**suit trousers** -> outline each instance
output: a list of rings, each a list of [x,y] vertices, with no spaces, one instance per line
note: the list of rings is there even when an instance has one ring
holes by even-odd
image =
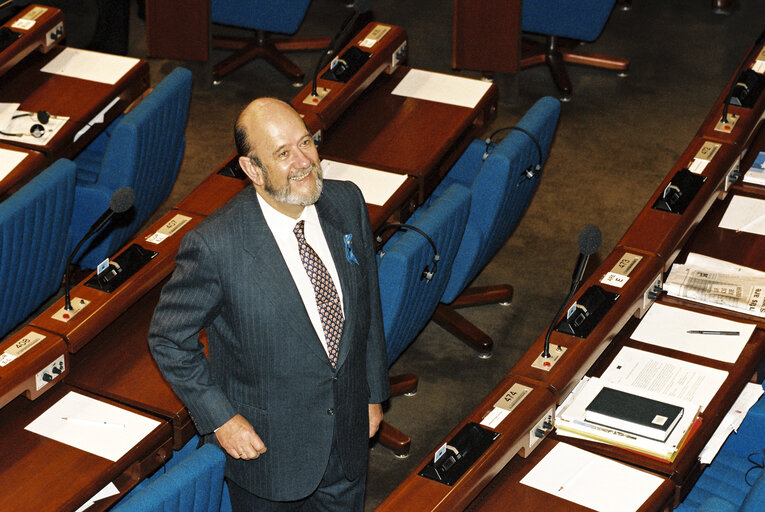
[[[239,486],[235,482],[228,480],[228,484],[232,508],[233,512],[361,512],[364,508],[364,496],[366,477],[366,469],[355,480],[348,480],[345,476],[337,448],[337,441],[334,437],[327,467],[318,488],[307,497],[299,500],[286,502],[268,500],[257,496]]]

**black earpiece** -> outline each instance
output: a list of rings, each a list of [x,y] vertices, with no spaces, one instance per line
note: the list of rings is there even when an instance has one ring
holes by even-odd
[[[407,224],[393,223],[386,223],[381,227],[380,232],[386,231],[390,229],[397,229],[411,230],[418,233],[426,239],[431,246],[433,251],[433,258],[430,264],[425,266],[420,278],[429,282],[433,277],[437,270],[437,264],[440,259],[435,243],[427,233],[415,226]],[[378,235],[376,239],[378,243],[382,243],[382,236]],[[381,251],[381,258],[384,257],[384,251]]]
[[[541,171],[543,162],[543,155],[540,143],[538,141],[531,133],[524,129],[516,126],[507,126],[499,129],[495,131],[487,138],[485,140],[486,147],[482,158],[486,160],[490,153],[490,148],[493,142],[493,138],[499,133],[506,130],[511,131],[515,130],[526,134],[532,141],[535,145],[538,153],[538,161],[536,165],[530,165],[525,171],[526,176],[530,179],[534,177],[537,173]]]
[[[30,127],[30,134],[36,138],[41,138],[45,132],[45,127],[43,126],[49,122],[51,115],[46,111],[42,110],[35,113],[27,113],[17,114],[12,117],[12,119],[28,116],[35,116],[38,122],[34,124]],[[21,133],[8,133],[0,130],[0,134],[19,137],[26,135]]]

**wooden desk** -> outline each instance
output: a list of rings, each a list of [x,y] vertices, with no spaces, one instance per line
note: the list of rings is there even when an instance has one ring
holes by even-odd
[[[395,95],[390,93],[411,68],[401,66],[393,75],[380,74],[375,84],[362,94],[352,108],[345,112],[338,120],[319,148],[321,157],[408,175],[417,179],[420,190],[420,203],[433,190],[467,146],[490,121],[495,116],[498,95],[497,88],[493,83],[475,109]]]
[[[516,457],[512,464],[508,464],[487,487],[483,493],[465,510],[469,512],[496,512],[502,510],[508,510],[508,504],[512,503],[512,512],[539,512],[542,508],[559,512],[585,512],[591,509],[543,492],[520,483],[521,479],[542,460],[559,441],[547,439],[527,458]],[[672,500],[674,492],[674,484],[666,476],[659,487],[637,512],[662,511],[669,512],[672,508]]]
[[[23,160],[8,174],[4,178],[0,179],[0,202],[7,197],[20,188],[42,170],[46,168],[50,162],[44,154],[38,151],[24,148],[20,148],[8,143],[0,141],[0,149],[21,152],[26,154]]]
[[[61,129],[47,144],[42,146],[16,140],[4,139],[4,143],[37,151],[46,155],[49,163],[61,157],[72,158],[88,145],[97,135],[149,87],[150,83],[148,62],[140,60],[120,79],[113,85],[43,72],[40,69],[62,52],[65,47],[58,47],[45,54],[32,54],[5,74],[0,85],[0,101],[20,103],[19,110],[33,112],[44,110],[52,115],[70,118]],[[89,123],[91,128],[81,132]],[[103,121],[98,120],[99,114],[103,116]]]
[[[150,322],[162,288],[167,278],[156,285],[145,295],[131,306],[105,329],[91,340],[89,344],[72,357],[73,363],[69,374],[65,379],[66,383],[132,407],[147,411],[170,422],[173,430],[173,449],[180,449],[197,432],[187,410],[168,385],[150,354],[147,341]]]
[[[0,511],[73,511],[112,481],[123,494],[160,466],[163,460],[172,456],[171,428],[169,424],[163,421],[125,455],[115,462],[69,446],[28,431],[23,428],[54,404],[68,392],[73,390],[89,396],[90,394],[65,385],[60,385],[44,397],[33,402],[20,398],[5,407],[0,422],[0,448],[3,454],[3,462],[0,468],[0,476],[6,484],[0,494]],[[116,496],[99,503],[98,507],[87,510],[104,510],[121,496]],[[143,412],[124,407],[139,415],[157,419]],[[100,399],[114,405],[112,401]]]
[[[490,75],[495,72],[516,73],[520,70],[521,26],[521,0],[454,0],[452,62],[452,68],[480,71]]]

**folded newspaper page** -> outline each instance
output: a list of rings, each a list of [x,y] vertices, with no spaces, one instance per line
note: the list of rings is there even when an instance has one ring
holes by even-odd
[[[716,269],[705,267],[674,264],[664,284],[664,289],[669,295],[748,314],[760,317],[765,317],[765,277],[757,277],[738,274],[721,273]]]

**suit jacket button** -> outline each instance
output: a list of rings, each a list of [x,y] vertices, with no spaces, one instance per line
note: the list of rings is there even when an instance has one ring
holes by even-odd
[[[332,415],[334,415],[334,411],[335,412],[333,408],[331,408],[327,410],[327,414],[331,416]]]
[[[333,382],[337,382],[338,381],[338,377],[336,376],[335,376],[332,378]]]

